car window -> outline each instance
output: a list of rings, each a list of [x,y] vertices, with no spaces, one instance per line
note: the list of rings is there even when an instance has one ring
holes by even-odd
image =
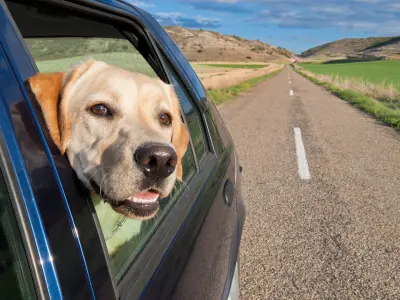
[[[11,202],[3,176],[0,170],[0,287],[1,299],[37,299],[26,256],[18,226],[16,221]]]
[[[46,27],[46,20],[52,21],[48,14],[52,12],[48,10],[46,18],[33,18],[29,20],[29,26],[24,27],[23,22],[28,22],[27,20],[19,20],[17,15],[14,19],[37,67],[40,72],[56,72],[65,71],[85,59],[90,57],[132,71],[141,73],[153,77],[159,77],[159,66],[144,56],[149,54],[139,50],[131,41],[136,39],[142,48],[145,42],[135,35],[130,41],[123,36],[134,35],[134,32],[121,31],[106,22],[83,18],[68,11],[68,19],[64,22],[62,18],[57,19],[57,22],[49,23]],[[116,279],[120,280],[143,249],[175,203],[179,200],[179,196],[189,189],[190,182],[197,170],[196,160],[201,160],[206,154],[206,144],[200,119],[182,88],[178,85],[176,91],[182,104],[184,114],[183,118],[187,124],[194,146],[189,145],[182,161],[183,171],[182,182],[177,181],[171,194],[168,198],[160,200],[160,210],[155,218],[148,221],[130,219],[116,212],[106,203],[98,197],[92,198],[102,234],[105,240],[110,256],[112,272]],[[85,29],[91,30],[97,28],[98,37],[92,33],[85,33]],[[60,26],[61,37],[54,34],[58,30],[55,26]],[[41,32],[35,33],[35,22],[41,25],[36,27]],[[102,32],[107,32],[107,37],[102,36]],[[76,24],[79,24],[79,31],[76,30]],[[52,31],[48,35],[46,30]],[[75,20],[70,24],[71,19]],[[19,28],[20,23],[23,28]],[[41,36],[32,38],[31,36]]]
[[[169,65],[166,65],[171,80],[179,99],[180,99],[181,106],[186,118],[188,128],[191,134],[192,141],[198,161],[200,161],[205,157],[207,150],[207,146],[203,128],[200,114],[198,110],[193,106],[193,102],[189,100],[190,98],[189,94],[186,88],[181,81],[176,73],[172,69]]]
[[[75,65],[89,58],[102,61],[130,71],[137,72],[153,77],[157,77],[156,73],[146,60],[130,42],[124,39],[87,37],[83,38],[79,37],[61,37],[57,38],[28,38],[24,40],[30,51],[40,72],[55,72],[66,71]]]

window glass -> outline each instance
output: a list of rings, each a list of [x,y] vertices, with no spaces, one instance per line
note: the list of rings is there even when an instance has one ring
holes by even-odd
[[[206,140],[204,134],[202,123],[199,111],[195,109],[193,105],[189,99],[190,96],[181,82],[178,78],[175,72],[173,72],[169,67],[170,76],[176,92],[180,100],[181,106],[186,118],[188,128],[190,132],[192,140],[193,146],[195,150],[199,163],[206,153]]]
[[[96,21],[89,18],[83,18],[70,12],[64,14],[68,16],[65,21],[60,17],[55,20],[48,16],[56,10],[47,10],[46,18],[35,17],[31,14],[23,15],[22,7],[17,7],[9,9],[40,72],[55,72],[66,71],[78,63],[90,57],[128,70],[145,74],[151,77],[157,77],[157,73],[154,67],[154,61],[148,62],[148,54],[138,50],[143,49],[145,42],[135,35],[137,43],[132,44],[128,39],[120,38],[126,35],[110,24],[107,28],[107,23],[102,21],[96,25]],[[98,220],[110,255],[112,271],[117,280],[121,279],[158,227],[181,194],[185,192],[191,179],[197,171],[193,152],[190,143],[182,161],[183,171],[183,182],[176,182],[173,191],[168,198],[160,199],[160,210],[155,218],[145,221],[127,218],[123,215],[115,212],[108,203],[103,202],[98,196],[91,198],[94,205]],[[193,108],[181,92],[179,97],[184,106],[184,110],[189,121],[188,125],[191,134],[195,139],[197,156],[204,156],[204,142],[199,139],[199,121],[195,115]],[[96,28],[100,28],[93,37],[93,32],[84,32]],[[57,8],[57,14],[62,15],[62,8]],[[107,31],[107,38],[101,35]],[[57,32],[63,33],[57,37]],[[75,24],[79,24],[78,31]],[[138,43],[140,48],[134,47]],[[115,37],[110,36],[115,32]],[[39,12],[42,10],[30,10]]]
[[[65,71],[69,69],[73,66],[89,58],[102,61],[125,69],[131,71],[138,72],[153,77],[157,77],[155,72],[145,59],[128,40],[111,38],[99,38],[93,37],[87,38],[71,37],[59,38],[27,38],[25,41],[31,53],[40,72],[54,72]]]
[[[4,179],[0,171],[0,285],[1,299],[36,299],[34,287],[22,241],[11,203],[11,202]]]

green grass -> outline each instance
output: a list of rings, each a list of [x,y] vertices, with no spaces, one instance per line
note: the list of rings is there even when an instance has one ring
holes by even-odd
[[[123,52],[134,53],[138,53],[134,46],[127,40],[123,39],[103,38],[80,38],[66,37],[64,38],[32,38],[24,39],[27,45],[36,61],[61,59],[101,53]]]
[[[145,74],[152,77],[158,77],[144,58],[134,47],[128,40],[104,38],[33,38],[25,40],[36,63],[40,72],[53,72],[66,71],[75,65],[91,57],[91,58],[105,62],[125,69],[129,71],[138,72]]]
[[[282,69],[273,72],[269,74],[258,77],[253,78],[236,85],[230,87],[219,89],[214,89],[208,90],[208,93],[215,105],[221,104],[237,96],[241,93],[247,91],[251,88],[257,85],[266,79],[270,78],[279,73]]]
[[[38,61],[36,63],[40,72],[53,72],[66,71],[74,65],[79,63],[90,57],[96,60],[103,61],[110,64],[115,66],[120,67],[129,71],[142,73],[152,77],[157,77],[156,73],[140,54],[130,53],[117,52],[113,53],[99,53],[93,54],[86,56],[80,56],[57,59]]]
[[[322,63],[300,64],[304,69],[317,74],[338,75],[343,77],[360,78],[373,83],[390,83],[396,86],[400,91],[400,61],[392,60],[386,60],[382,61],[356,62],[328,64]]]
[[[235,68],[252,69],[258,69],[266,67],[266,65],[262,64],[202,64],[201,66],[215,67],[226,68]]]
[[[400,110],[398,109],[388,107],[384,103],[377,101],[372,98],[355,91],[347,89],[341,89],[329,83],[320,81],[313,77],[309,76],[305,74],[299,70],[295,70],[300,74],[315,83],[324,87],[335,95],[374,117],[383,123],[393,127],[400,130]]]

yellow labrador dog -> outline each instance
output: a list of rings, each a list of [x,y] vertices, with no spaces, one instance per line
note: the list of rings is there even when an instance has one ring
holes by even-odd
[[[61,153],[67,155],[70,164],[83,184],[91,191],[93,202],[106,239],[108,234],[112,235],[112,239],[107,240],[107,246],[110,253],[114,253],[118,247],[138,233],[141,221],[153,218],[159,210],[158,199],[167,197],[173,189],[176,179],[182,180],[182,158],[187,148],[189,137],[187,130],[181,119],[180,104],[173,87],[159,80],[138,73],[134,73],[94,60],[87,60],[67,72],[49,73],[39,73],[29,79],[29,84],[40,106],[51,137]],[[126,219],[122,228],[114,235],[113,229],[122,219]]]

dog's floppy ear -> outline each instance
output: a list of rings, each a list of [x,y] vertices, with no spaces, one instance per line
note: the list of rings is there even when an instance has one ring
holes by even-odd
[[[186,152],[189,141],[189,134],[184,123],[181,118],[180,103],[178,99],[174,89],[172,85],[170,87],[170,96],[173,103],[174,116],[173,117],[173,126],[172,143],[175,148],[177,155],[178,160],[177,161],[176,170],[177,180],[182,181],[183,174],[182,165],[182,158]]]
[[[39,103],[40,107],[51,137],[54,142],[62,153],[61,136],[59,128],[59,102],[63,79],[63,72],[58,72],[56,73],[40,73],[33,76],[28,79],[31,89],[35,96],[38,103]]]
[[[68,72],[44,73],[39,73],[29,78],[28,80],[31,89],[39,104],[51,137],[54,142],[62,154],[64,154],[67,146],[67,141],[70,134],[70,127],[67,114],[68,91],[73,83],[92,66],[95,61],[93,60],[89,60],[75,67]]]

